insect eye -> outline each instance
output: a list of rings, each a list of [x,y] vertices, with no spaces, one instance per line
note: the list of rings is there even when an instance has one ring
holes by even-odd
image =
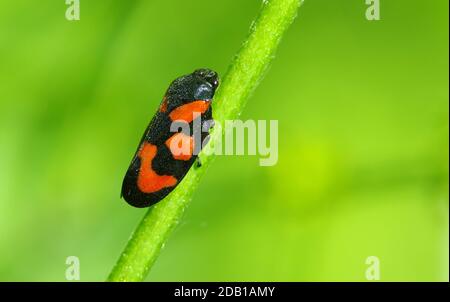
[[[198,86],[194,94],[194,97],[197,99],[207,99],[211,98],[211,96],[212,90],[210,85],[206,84],[202,84]]]

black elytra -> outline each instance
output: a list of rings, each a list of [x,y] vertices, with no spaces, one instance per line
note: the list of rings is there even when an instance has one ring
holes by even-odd
[[[156,113],[146,129],[123,180],[121,195],[130,205],[141,208],[151,206],[164,198],[179,184],[199,156],[194,150],[199,150],[209,141],[209,130],[213,122],[211,103],[219,83],[219,78],[217,73],[209,69],[198,69],[192,73],[175,79],[170,85]],[[171,126],[174,121],[183,122],[189,126],[189,133],[180,133],[180,129],[171,132]],[[193,126],[198,121],[201,126],[201,142],[196,142],[193,135],[194,131]],[[181,155],[176,152],[173,146],[183,146],[188,146]],[[177,143],[172,143],[173,138]]]

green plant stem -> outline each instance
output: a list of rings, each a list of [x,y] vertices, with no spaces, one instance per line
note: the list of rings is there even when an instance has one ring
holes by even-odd
[[[230,66],[214,99],[214,119],[222,126],[225,120],[236,119],[241,112],[247,100],[262,78],[273,57],[281,38],[295,18],[301,2],[300,0],[265,0],[263,4],[259,16],[251,27],[249,35]],[[213,154],[200,153],[202,167],[191,169],[184,179],[172,193],[164,200],[150,208],[133,234],[108,278],[108,281],[141,281],[146,278],[148,272],[158,256],[161,249],[174,228],[178,223],[199,182],[213,159]],[[213,131],[209,147],[214,147],[214,142],[222,136],[221,131]]]

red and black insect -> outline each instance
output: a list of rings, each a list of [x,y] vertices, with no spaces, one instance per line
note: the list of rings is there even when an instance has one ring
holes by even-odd
[[[144,134],[124,178],[121,195],[131,205],[137,207],[148,207],[158,202],[170,193],[181,181],[198,157],[198,151],[206,144],[209,138],[209,129],[213,123],[211,102],[219,83],[217,73],[208,69],[199,69],[190,74],[177,78],[169,87],[156,114],[151,121]],[[175,122],[181,122],[187,125],[190,133],[181,132],[179,128],[172,133],[171,126]],[[194,139],[194,124],[201,125],[200,141]],[[188,147],[186,152],[175,152],[181,144]]]

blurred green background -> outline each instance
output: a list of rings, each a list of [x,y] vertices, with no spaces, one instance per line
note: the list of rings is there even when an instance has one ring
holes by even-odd
[[[249,102],[242,119],[279,119],[279,163],[273,167],[260,167],[256,156],[218,157],[204,178],[182,221],[167,243],[147,280],[168,281],[365,281],[366,257],[376,256],[380,259],[381,281],[421,281],[448,280],[449,258],[448,227],[448,115],[448,0],[381,0],[381,20],[369,22],[365,18],[366,5],[364,0],[306,0],[298,18],[283,40],[271,69]],[[106,278],[133,230],[147,210],[131,208],[119,198],[122,179],[144,129],[155,111],[169,83],[176,77],[200,67],[210,67],[223,75],[232,57],[246,36],[250,24],[260,8],[260,0],[124,1],[81,1],[81,21],[70,22],[65,19],[66,1],[0,1],[0,281],[65,281],[66,257],[76,255],[81,261],[81,281],[101,281]]]

